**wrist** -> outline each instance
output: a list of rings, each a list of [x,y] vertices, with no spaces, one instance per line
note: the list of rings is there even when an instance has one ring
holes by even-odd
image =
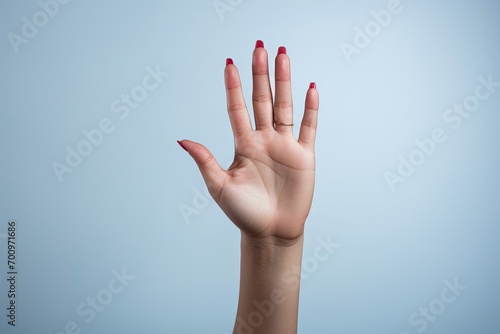
[[[293,239],[285,239],[274,236],[260,237],[250,236],[242,232],[241,241],[241,281],[237,316],[234,333],[249,332],[253,328],[254,334],[267,333],[297,333],[298,304],[300,285],[300,271],[302,258],[303,234]],[[256,323],[256,317],[261,319]]]
[[[241,231],[241,241],[249,246],[263,249],[270,248],[274,248],[284,250],[282,251],[290,250],[296,247],[302,247],[303,241],[303,231],[295,237],[291,238],[285,238],[273,235],[263,236],[258,236],[252,235],[242,230]]]
[[[303,241],[303,234],[293,239],[285,239],[274,236],[270,236],[259,238],[253,236],[249,236],[242,232],[241,243],[241,255],[243,268],[248,273],[252,272],[253,275],[257,274],[257,278],[279,286],[283,285],[287,281],[286,277],[292,273],[299,276],[297,280],[287,280],[295,284],[300,283],[300,271],[302,259]],[[293,287],[294,290],[299,287]]]

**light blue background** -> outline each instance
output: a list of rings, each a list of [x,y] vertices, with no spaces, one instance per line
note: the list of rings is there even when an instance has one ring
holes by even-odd
[[[236,312],[239,277],[239,232],[212,201],[195,203],[201,209],[186,222],[179,208],[193,207],[194,189],[203,190],[203,182],[195,164],[175,141],[186,138],[203,142],[226,167],[233,153],[232,135],[225,109],[223,74],[225,57],[232,57],[240,72],[249,108],[251,92],[251,54],[256,39],[262,39],[273,57],[279,45],[285,45],[291,58],[296,123],[300,120],[305,92],[310,81],[317,82],[321,100],[317,147],[317,181],[313,207],[307,223],[304,258],[312,257],[318,238],[330,238],[341,245],[327,261],[320,263],[301,285],[299,333],[416,333],[422,327],[409,324],[409,316],[440,296],[445,280],[457,280],[468,288],[426,328],[425,333],[499,333],[500,231],[499,89],[455,131],[442,118],[445,111],[475,91],[480,75],[500,81],[500,3],[496,1],[401,1],[404,10],[348,64],[339,47],[342,42],[353,44],[355,26],[362,28],[372,19],[369,12],[387,8],[387,1],[244,1],[219,17],[211,1],[70,1],[15,54],[7,36],[11,32],[21,35],[22,17],[30,19],[40,8],[35,0],[19,2],[2,1],[0,5],[0,153],[0,223],[1,271],[4,276],[7,220],[17,220],[18,304],[16,329],[6,325],[6,280],[0,279],[1,333],[60,333],[69,321],[75,321],[84,333],[230,333]],[[385,181],[384,172],[397,170],[399,154],[407,157],[416,147],[413,140],[427,138],[435,127],[441,127],[449,138],[393,193]],[[96,128],[103,117],[111,119],[116,128],[60,183],[51,167],[52,161],[64,162],[67,144],[74,148],[84,138],[81,131]],[[142,82],[147,66],[158,66],[170,75],[123,121],[111,109],[112,102]],[[89,322],[75,312],[78,305],[107,287],[113,271],[124,269],[136,278]]]

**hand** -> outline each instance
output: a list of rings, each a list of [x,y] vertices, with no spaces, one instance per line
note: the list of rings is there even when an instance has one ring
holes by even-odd
[[[315,162],[314,145],[316,133],[319,97],[315,86],[312,82],[306,95],[304,112],[298,140],[293,137],[292,126],[283,124],[293,124],[290,64],[285,48],[281,46],[275,61],[275,96],[274,103],[270,84],[268,68],[268,54],[262,45],[254,50],[252,63],[253,79],[253,105],[256,130],[252,128],[242,91],[238,70],[229,58],[224,72],[227,100],[227,106],[234,137],[235,149],[234,161],[227,171],[223,170],[208,149],[202,145],[185,139],[180,142],[197,163],[211,195],[232,222],[241,229],[246,236],[258,238],[274,237],[291,241],[302,236],[305,220],[309,213],[313,195],[315,175]]]

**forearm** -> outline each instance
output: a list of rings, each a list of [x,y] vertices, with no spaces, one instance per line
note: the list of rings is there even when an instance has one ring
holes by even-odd
[[[286,334],[297,333],[298,302],[299,298],[300,274],[303,244],[303,235],[293,240],[284,240],[274,237],[269,237],[258,239],[248,237],[242,231],[241,242],[241,261],[239,301],[236,321],[234,330],[234,334],[247,333],[257,334],[262,333],[269,334],[273,333]]]

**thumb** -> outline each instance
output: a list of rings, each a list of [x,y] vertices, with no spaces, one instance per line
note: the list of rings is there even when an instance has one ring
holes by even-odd
[[[227,175],[210,151],[204,146],[196,142],[188,140],[181,140],[183,141],[178,141],[179,145],[189,153],[198,166],[204,180],[211,195],[215,198],[219,197],[221,191],[226,179]]]

